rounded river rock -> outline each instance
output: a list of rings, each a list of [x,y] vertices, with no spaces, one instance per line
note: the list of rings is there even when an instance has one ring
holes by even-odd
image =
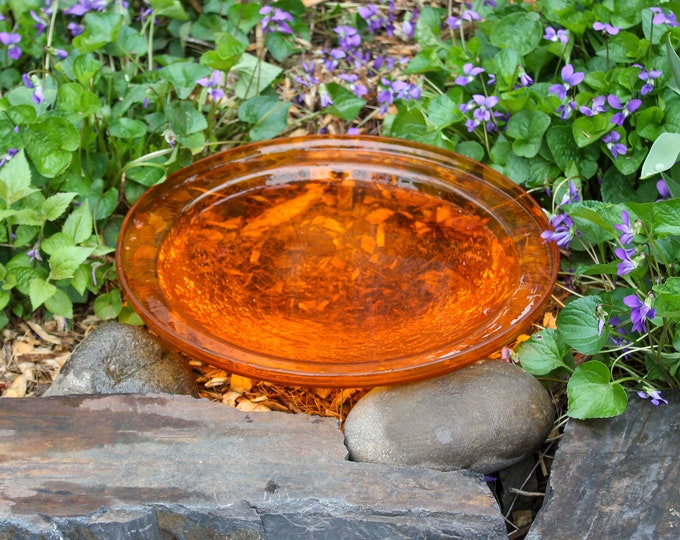
[[[81,394],[146,393],[164,393],[197,395],[195,377],[191,369],[181,356],[168,348],[157,338],[148,332],[145,328],[110,322],[100,326],[88,334],[75,349],[58,374],[52,385],[43,395],[50,396]]]
[[[483,473],[498,471],[519,461],[542,444],[552,428],[556,411],[549,394],[536,379],[517,366],[500,361],[489,360],[476,363],[441,377],[399,386],[374,388],[352,408],[344,425],[345,442],[352,461],[418,466],[444,471],[467,469]]]

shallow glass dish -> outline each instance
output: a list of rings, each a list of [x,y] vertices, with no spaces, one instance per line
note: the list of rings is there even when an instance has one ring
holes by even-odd
[[[187,355],[232,372],[261,380],[315,387],[366,387],[400,383],[440,375],[488,356],[525,331],[542,312],[556,279],[559,255],[554,243],[544,243],[539,234],[549,226],[541,208],[523,189],[494,170],[451,152],[407,141],[375,137],[313,136],[247,144],[202,160],[171,175],[165,182],[150,189],[133,205],[122,226],[117,253],[117,269],[125,296],[153,332]]]

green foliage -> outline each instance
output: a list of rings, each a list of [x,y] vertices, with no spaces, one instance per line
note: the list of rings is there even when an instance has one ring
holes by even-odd
[[[54,18],[43,3],[0,2],[0,31],[20,35],[20,55],[12,55],[4,44],[0,48],[4,71],[0,81],[0,329],[9,322],[10,315],[27,317],[37,310],[71,319],[75,304],[93,305],[96,316],[139,324],[139,317],[125,304],[117,287],[113,257],[118,229],[128,208],[149,187],[164,180],[168,173],[210,153],[241,142],[271,138],[288,129],[290,104],[272,91],[281,79],[282,68],[246,52],[262,19],[262,2],[207,2],[200,13],[179,0],[151,0],[139,14],[140,3],[110,2],[103,11],[71,12],[74,1],[56,4]],[[281,61],[298,50],[291,36],[281,35],[267,43],[272,57]],[[292,24],[300,36],[309,35],[301,2],[285,2],[297,18]]]

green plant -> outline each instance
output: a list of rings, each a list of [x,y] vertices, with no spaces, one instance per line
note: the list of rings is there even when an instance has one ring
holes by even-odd
[[[103,319],[118,317],[127,322],[141,322],[124,304],[116,285],[112,254],[119,228],[127,208],[150,186],[163,181],[169,172],[209,153],[246,141],[272,137],[290,128],[287,115],[290,105],[279,98],[273,88],[284,70],[264,60],[265,49],[248,52],[255,30],[267,18],[260,3],[213,0],[203,3],[199,12],[176,0],[152,0],[148,2],[65,0],[20,2],[0,1],[0,157],[0,329],[8,323],[9,315],[28,316],[39,308],[59,317],[73,318],[73,305],[93,302],[96,315]],[[271,53],[281,61],[300,47],[273,24],[265,39]],[[295,18],[305,11],[299,0],[285,1],[297,36],[309,34],[304,22]]]

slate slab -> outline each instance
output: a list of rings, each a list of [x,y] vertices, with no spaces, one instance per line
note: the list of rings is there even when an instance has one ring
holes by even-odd
[[[630,394],[628,410],[620,417],[585,421],[569,420],[557,451],[552,467],[546,500],[528,535],[526,540],[541,540],[571,538],[600,540],[605,539],[655,540],[676,539],[680,536],[680,391],[664,392],[669,404],[657,407]]]
[[[481,475],[348,461],[341,431],[334,419],[271,412],[247,414],[227,406],[183,395],[119,395],[0,399],[0,538],[137,538],[141,539],[268,538],[279,540],[313,538],[423,538],[497,539],[508,538],[500,512]]]

